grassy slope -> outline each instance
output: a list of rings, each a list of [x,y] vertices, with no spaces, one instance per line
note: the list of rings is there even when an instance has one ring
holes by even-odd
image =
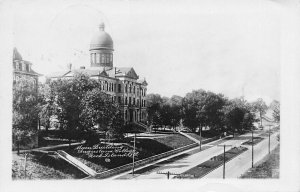
[[[31,179],[62,179],[81,178],[83,177],[80,171],[76,170],[61,160],[53,157],[47,156],[40,157],[36,156],[32,156],[28,161],[27,166],[27,174],[31,175]],[[137,138],[136,149],[140,152],[136,160],[144,159],[145,158],[190,144],[194,143],[187,138],[179,134],[170,134],[165,137],[158,138],[148,139]],[[68,149],[69,148],[63,149],[68,153],[72,155],[82,162],[96,171],[100,172],[117,167],[126,164],[133,162],[131,158],[110,158],[111,162],[106,162],[104,158],[89,158],[83,154],[78,154],[74,148]],[[23,162],[22,157],[15,155],[13,162],[13,178],[18,179],[24,179]],[[133,145],[132,138],[128,138],[126,143]],[[19,166],[21,162],[22,166]]]
[[[136,148],[139,154],[136,160],[140,160],[161,153],[174,149],[187,145],[191,144],[194,142],[179,134],[170,134],[165,137],[159,138],[148,139],[148,138],[143,139],[141,138],[137,138]],[[126,164],[133,162],[131,158],[110,158],[111,162],[106,162],[104,158],[89,158],[83,154],[79,154],[74,150],[65,150],[70,154],[77,158],[85,164],[98,172],[100,172],[117,167]],[[126,142],[132,146],[132,138],[126,140]]]
[[[55,169],[41,164],[37,162],[36,162],[29,157],[26,164],[26,175],[27,175],[26,179],[72,179],[73,177],[72,175],[64,173]],[[19,156],[15,154],[13,154],[12,167],[12,178],[15,179],[25,179],[24,166],[24,156],[22,155]]]
[[[241,178],[279,178],[279,157],[280,147],[278,146],[277,145],[276,149],[271,152],[271,154],[266,157],[262,160],[262,163],[251,169],[243,175],[242,174]]]

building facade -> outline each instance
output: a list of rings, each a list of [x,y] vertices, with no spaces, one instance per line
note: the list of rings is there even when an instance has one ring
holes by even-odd
[[[132,67],[115,67],[113,61],[113,52],[114,50],[113,41],[110,35],[106,32],[104,23],[99,24],[99,30],[92,38],[89,51],[90,55],[90,67],[81,67],[78,69],[73,69],[70,67],[69,71],[60,72],[49,75],[50,78],[54,80],[61,78],[69,78],[73,77],[75,73],[83,73],[89,75],[93,79],[100,81],[100,89],[111,96],[112,102],[118,102],[123,109],[124,117],[124,121],[127,123],[137,123],[142,125],[146,124],[147,118],[146,103],[147,85],[148,85],[145,79],[139,79],[139,77]]]
[[[20,78],[24,78],[32,84],[33,88],[37,93],[38,90],[38,77],[41,75],[37,73],[32,69],[32,63],[23,59],[21,55],[16,48],[14,48],[13,53],[13,82],[14,84],[18,82]]]

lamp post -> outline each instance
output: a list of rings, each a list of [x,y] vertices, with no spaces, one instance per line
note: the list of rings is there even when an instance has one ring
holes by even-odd
[[[132,174],[134,177],[135,160],[135,153],[136,139],[136,133],[134,133],[134,142],[133,155],[133,159],[132,170]]]

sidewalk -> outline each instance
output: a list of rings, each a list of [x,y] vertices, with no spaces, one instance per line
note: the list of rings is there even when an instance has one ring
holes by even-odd
[[[130,179],[164,179],[167,177],[162,174],[157,174],[157,171],[164,172],[168,171],[179,174],[184,172],[197,165],[208,160],[212,157],[221,154],[223,151],[223,149],[215,146],[211,147],[215,143],[219,144],[220,142],[224,143],[238,146],[249,139],[232,140],[228,140],[220,139],[203,145],[203,148],[207,148],[205,150],[199,151],[199,146],[194,148],[166,158],[162,159],[150,164],[137,169],[136,168],[136,172],[147,167],[151,166],[156,168],[147,172],[143,172],[140,174],[135,174],[134,177],[128,177],[128,174],[131,174],[131,170],[126,172],[110,178],[111,179],[125,179],[123,178]],[[198,150],[198,152],[188,156],[166,164],[160,164],[160,162],[164,161],[171,158],[188,153],[193,150]]]
[[[61,144],[59,145],[49,146],[37,148],[25,150],[20,150],[20,153],[25,153],[33,151],[46,151],[57,150],[59,148],[63,147],[67,147],[70,145],[68,144]],[[70,146],[75,146],[84,144],[84,142],[79,142],[75,143],[71,143]],[[17,153],[17,149],[16,151],[12,151],[13,153]]]
[[[199,143],[200,145],[200,141],[194,138],[187,134],[180,131],[178,133],[188,138],[196,143]]]
[[[252,153],[251,146],[245,146],[249,148],[248,149],[248,150],[237,157],[226,163],[225,168],[225,178],[238,178],[249,169],[251,168],[252,160]],[[262,141],[254,146],[254,164],[258,162],[265,157],[268,153],[268,137],[267,137]],[[222,178],[223,176],[223,166],[221,166],[204,177],[202,178]],[[272,135],[271,136],[271,145],[270,149],[271,151],[276,148],[276,147],[279,143],[277,140],[277,136],[280,132],[277,132]]]

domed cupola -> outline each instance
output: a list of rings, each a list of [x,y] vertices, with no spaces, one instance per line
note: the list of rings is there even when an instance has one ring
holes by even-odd
[[[95,34],[92,38],[90,45],[90,47],[91,67],[113,67],[113,41],[110,35],[109,34],[105,32],[105,26],[102,22],[99,26],[99,31],[95,33]]]

